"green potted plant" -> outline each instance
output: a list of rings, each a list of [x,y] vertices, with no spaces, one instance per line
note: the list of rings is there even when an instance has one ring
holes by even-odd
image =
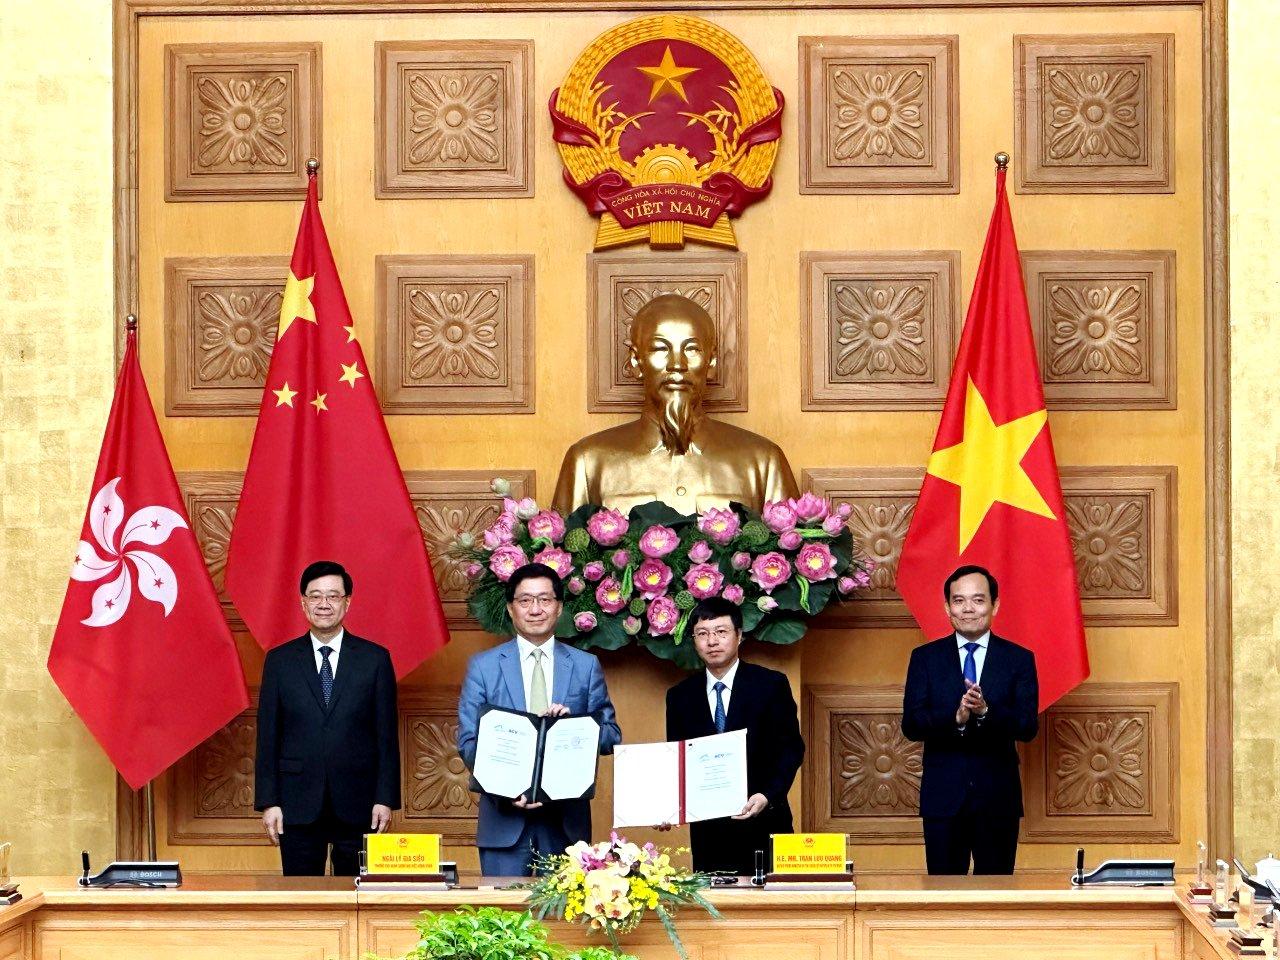
[[[608,947],[590,946],[573,951],[549,941],[547,928],[527,911],[509,911],[494,907],[477,908],[466,906],[449,913],[423,912],[415,923],[419,936],[418,942],[398,960],[637,960],[633,956],[620,954]]]

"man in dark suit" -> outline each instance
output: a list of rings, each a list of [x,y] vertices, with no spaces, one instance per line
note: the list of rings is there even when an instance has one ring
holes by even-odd
[[[302,608],[311,628],[309,633],[269,650],[265,660],[258,702],[255,809],[263,811],[263,824],[273,843],[279,844],[284,875],[323,875],[331,855],[333,875],[355,876],[364,832],[385,832],[393,809],[400,807],[400,770],[395,676],[389,652],[382,646],[344,631],[342,624],[351,603],[352,579],[342,566],[329,560],[310,564],[301,576]]]
[[[797,709],[786,675],[739,659],[743,623],[740,607],[721,597],[705,599],[690,614],[689,624],[696,650],[705,667],[668,689],[666,700],[666,739],[682,740],[742,729],[747,730],[747,803],[737,815],[690,824],[693,868],[742,875],[754,873],[754,851],[769,852],[769,834],[793,832],[793,822],[787,796],[802,761],[805,747],[799,728]]]
[[[1034,653],[991,632],[991,623],[999,608],[999,585],[982,566],[962,566],[952,573],[943,586],[944,605],[956,633],[913,649],[905,685],[902,728],[905,737],[924,743],[920,806],[929,874],[968,874],[971,858],[975,874],[1012,874],[1015,862],[1018,833],[1023,810],[1016,741],[1029,742],[1038,730],[1038,686]]]
[[[622,738],[598,658],[555,639],[555,628],[562,609],[564,586],[554,570],[540,563],[529,563],[517,569],[504,586],[508,611],[517,634],[513,639],[471,657],[459,697],[457,743],[459,755],[469,769],[475,768],[479,720],[485,705],[549,716],[592,715],[600,722],[599,753],[608,755]],[[482,872],[487,877],[531,875],[536,854],[559,854],[575,842],[591,840],[591,803],[585,799],[541,803],[522,796],[512,800],[480,792],[476,840]]]

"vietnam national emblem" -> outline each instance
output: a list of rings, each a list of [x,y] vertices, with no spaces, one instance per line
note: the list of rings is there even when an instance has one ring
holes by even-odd
[[[688,241],[737,248],[731,219],[768,194],[781,131],[782,93],[768,83],[756,59],[736,37],[704,19],[678,15],[660,15],[630,20],[601,35],[583,51],[551,98],[550,109],[566,182],[600,220],[595,243],[597,250],[645,242],[656,248],[680,248]]]

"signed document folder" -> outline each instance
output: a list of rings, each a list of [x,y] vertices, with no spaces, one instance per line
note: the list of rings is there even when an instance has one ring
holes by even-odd
[[[473,775],[482,790],[492,795],[513,799],[523,795],[531,802],[590,798],[594,795],[599,751],[600,723],[590,715],[546,717],[489,705],[482,714],[478,726],[477,747]]]
[[[746,751],[746,730],[738,730],[689,740],[658,743],[618,745],[614,752],[614,827],[651,826],[667,823],[674,825],[735,815],[741,811],[747,800]]]

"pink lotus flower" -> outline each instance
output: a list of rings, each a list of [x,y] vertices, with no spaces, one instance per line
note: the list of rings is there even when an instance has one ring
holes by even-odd
[[[669,634],[673,631],[679,619],[680,612],[673,599],[663,595],[650,603],[647,612],[647,617],[650,627],[649,633],[654,636],[659,636]]]
[[[597,619],[594,613],[587,611],[582,611],[575,615],[573,621],[576,630],[580,633],[587,633],[595,629],[597,625]]]
[[[791,564],[781,553],[774,551],[762,555],[755,560],[752,566],[751,579],[766,593],[771,594],[773,590],[787,582],[792,572]]]
[[[822,522],[822,528],[824,532],[833,537],[839,536],[843,530],[845,525],[845,519],[836,514],[831,514]]]
[[[603,561],[592,561],[586,564],[583,569],[583,574],[588,581],[594,582],[599,580],[605,575],[605,569]]]
[[[465,569],[465,575],[467,579],[473,581],[478,579],[482,576],[484,568],[481,564],[472,561]]]
[[[852,513],[852,506],[846,502],[841,502],[836,509],[837,514],[843,519],[847,520]]]
[[[734,569],[739,571],[748,569],[751,564],[751,557],[749,553],[744,551],[738,551],[733,554],[731,560],[731,565]]]
[[[819,522],[825,519],[831,510],[827,500],[810,492],[805,492],[799,499],[789,499],[788,504],[795,513],[800,522]]]
[[[739,532],[740,521],[736,513],[729,509],[715,508],[710,508],[698,519],[698,528],[709,536],[712,541],[721,546],[728,544]]]
[[[770,596],[762,596],[757,599],[756,604],[759,610],[764,613],[768,613],[778,608],[778,602]]]
[[[583,593],[586,587],[586,583],[581,576],[574,576],[567,581],[566,586],[570,593],[577,595]]]
[[[692,546],[688,552],[688,558],[697,563],[703,563],[710,559],[713,554],[712,548],[705,540],[698,540]]]
[[[724,581],[723,575],[717,567],[711,564],[699,563],[691,567],[686,573],[684,579],[686,585],[695,598],[704,599],[714,596],[718,593]]]
[[[544,538],[552,542],[559,542],[565,534],[565,522],[558,512],[551,510],[543,510],[534,515],[528,522],[527,527],[529,535],[533,538]]]
[[[513,513],[519,519],[525,521],[529,520],[538,513],[538,507],[535,500],[531,498],[523,498],[517,501],[504,500],[504,511],[508,502],[513,504],[512,508],[509,512]]]
[[[804,543],[803,539],[799,532],[795,530],[790,530],[780,535],[779,540],[779,545],[782,549],[791,550],[796,550]]]
[[[829,547],[824,543],[811,543],[805,545],[800,551],[796,560],[796,569],[801,576],[813,582],[829,579],[835,576],[836,560]]]
[[[483,539],[485,547],[491,551],[513,542],[516,522],[513,514],[502,513],[484,532]]]
[[[672,580],[673,575],[670,567],[658,559],[646,559],[640,564],[635,573],[634,580],[646,600],[652,600],[663,594]]]
[[[495,548],[489,559],[489,568],[500,581],[507,582],[518,568],[524,565],[528,562],[527,556],[521,548],[514,545],[508,544]]]
[[[868,564],[868,569],[856,571],[853,577],[856,587],[863,588],[870,586],[871,582],[871,572],[874,568],[871,561],[866,561]]]
[[[629,522],[625,516],[615,509],[605,509],[597,512],[590,517],[587,522],[587,529],[589,533],[596,542],[605,547],[616,545],[627,533],[629,526]]]
[[[837,581],[837,590],[842,594],[846,595],[853,592],[857,586],[854,579],[848,576],[841,576]]]
[[[624,632],[630,636],[634,636],[639,633],[643,625],[641,620],[637,617],[633,615],[629,615],[623,619],[621,626]]]
[[[639,547],[642,554],[646,557],[656,559],[664,557],[673,551],[679,544],[679,535],[671,528],[659,525],[655,525],[647,529],[642,535],[639,541]]]
[[[786,501],[770,501],[765,503],[762,514],[762,518],[767,527],[775,533],[782,534],[794,528],[798,519],[795,512]]]
[[[568,552],[556,547],[547,547],[534,556],[534,562],[541,563],[551,568],[562,579],[569,577],[573,572],[574,567],[572,557]]]
[[[615,614],[619,612],[627,605],[627,601],[624,597],[621,585],[618,580],[611,576],[602,580],[596,588],[595,595],[597,602],[603,612],[610,614]]]
[[[618,570],[622,570],[626,568],[630,562],[631,558],[629,551],[625,549],[618,549],[611,554],[610,559],[611,564]]]
[[[741,586],[734,584],[730,584],[724,588],[722,594],[723,598],[737,605],[741,605],[745,597],[745,592]]]

